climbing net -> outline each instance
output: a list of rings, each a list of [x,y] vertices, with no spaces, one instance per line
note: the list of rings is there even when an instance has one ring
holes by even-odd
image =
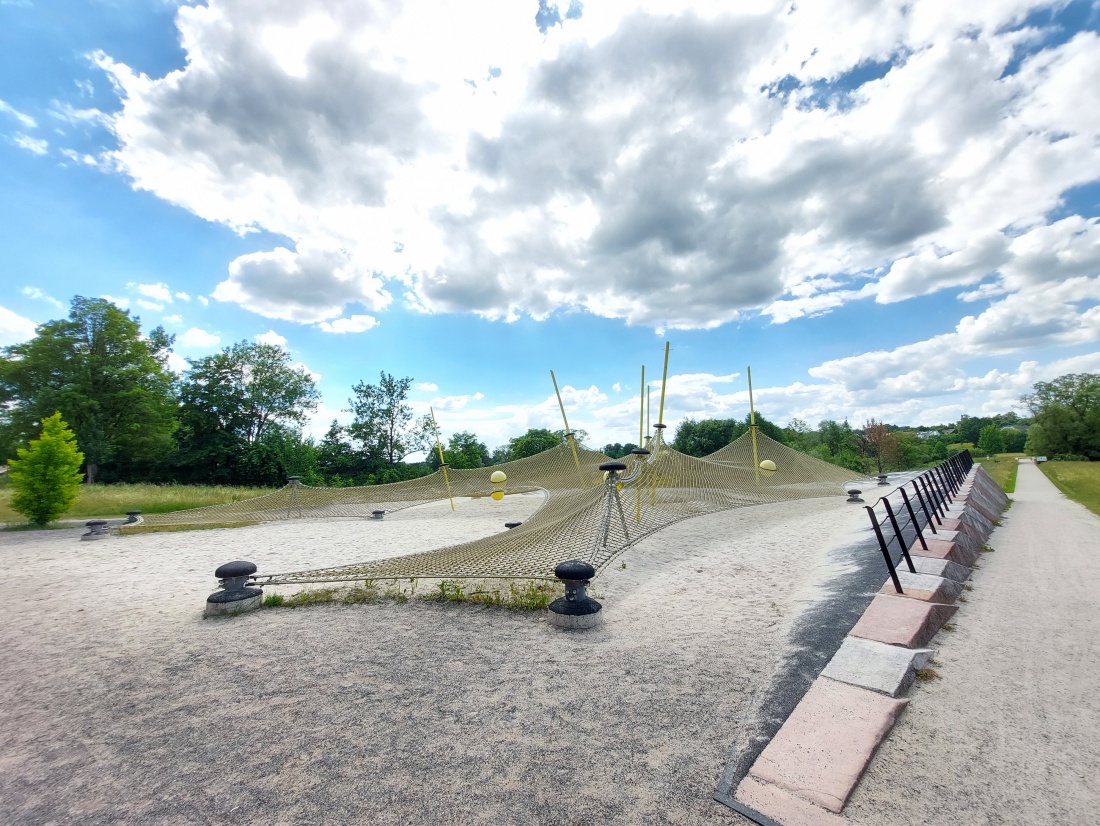
[[[599,572],[618,554],[658,530],[686,518],[741,507],[839,494],[852,472],[790,449],[760,433],[754,446],[751,431],[707,458],[694,458],[664,445],[659,433],[649,442],[650,453],[631,455],[616,463],[605,455],[568,442],[529,458],[475,470],[453,470],[394,484],[349,488],[317,488],[294,483],[261,497],[226,504],[146,517],[144,525],[233,524],[330,517],[369,517],[374,510],[394,511],[439,500],[544,492],[546,500],[536,512],[518,527],[478,540],[429,551],[337,567],[258,576],[260,582],[271,585],[397,578],[551,578],[556,564],[567,559],[588,560]],[[492,471],[503,471],[508,480],[500,486],[489,481]]]

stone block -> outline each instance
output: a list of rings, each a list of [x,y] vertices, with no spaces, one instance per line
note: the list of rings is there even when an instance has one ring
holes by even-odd
[[[931,649],[911,649],[848,636],[821,675],[841,682],[875,691],[896,698],[906,693],[915,678],[915,671],[925,666],[934,653]]]
[[[911,648],[919,648],[926,645],[957,610],[956,606],[922,601],[887,595],[877,595],[849,633],[853,636]]]

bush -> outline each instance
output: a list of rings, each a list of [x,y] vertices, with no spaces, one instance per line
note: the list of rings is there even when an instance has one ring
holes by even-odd
[[[84,456],[77,448],[75,436],[62,419],[59,411],[42,421],[43,430],[40,438],[31,442],[28,447],[19,450],[17,459],[10,462],[9,473],[14,494],[11,501],[12,508],[36,524],[43,525],[55,520],[69,508],[75,499],[82,479],[80,469]]]
[[[1058,454],[1048,457],[1052,461],[1086,462],[1090,461],[1088,457],[1080,454]]]

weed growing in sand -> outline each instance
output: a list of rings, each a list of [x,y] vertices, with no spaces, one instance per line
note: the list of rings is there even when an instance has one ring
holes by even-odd
[[[621,570],[625,570],[627,567],[626,561],[622,561],[620,567]]]
[[[942,626],[942,630],[949,632],[953,632],[955,629],[955,625],[951,623],[946,623]]]
[[[336,597],[338,588],[322,588],[312,590],[302,591],[284,600],[283,605],[290,608],[295,608],[313,605],[326,604],[334,601]]]
[[[285,597],[281,594],[267,594],[262,603],[263,607],[267,608],[282,607],[285,603]]]
[[[957,597],[956,602],[963,603],[969,602],[968,601],[967,597],[961,595]]]
[[[984,545],[981,550],[981,553],[991,553],[995,552],[995,549],[988,545]]]
[[[929,682],[935,680],[940,679],[940,675],[936,669],[931,667],[926,667],[915,671],[916,678],[923,682]]]
[[[966,584],[962,587],[967,591],[973,591],[974,589],[973,585],[969,584]]]

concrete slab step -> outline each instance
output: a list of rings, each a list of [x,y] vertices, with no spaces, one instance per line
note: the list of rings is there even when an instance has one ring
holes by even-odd
[[[900,569],[896,571],[904,592],[903,596],[911,599],[948,604],[954,603],[962,591],[962,583],[939,576],[921,573],[914,573]],[[887,580],[880,591],[884,594],[896,594],[892,580]]]
[[[849,633],[853,636],[911,648],[918,648],[926,645],[957,610],[957,606],[927,602],[888,595],[877,595]]]
[[[880,694],[823,677],[819,677],[777,734],[759,756],[748,775],[756,780],[776,785],[834,813],[840,812],[878,746],[908,701],[886,697]]]
[[[822,672],[822,676],[893,697],[898,697],[906,693],[915,679],[915,672],[925,666],[934,653],[932,649],[911,649],[860,638],[848,636]]]
[[[799,796],[777,786],[747,776],[740,783],[735,794],[735,800],[751,809],[756,814],[764,816],[779,826],[844,826],[849,822],[842,817],[819,807]],[[759,823],[759,818],[752,818]]]

